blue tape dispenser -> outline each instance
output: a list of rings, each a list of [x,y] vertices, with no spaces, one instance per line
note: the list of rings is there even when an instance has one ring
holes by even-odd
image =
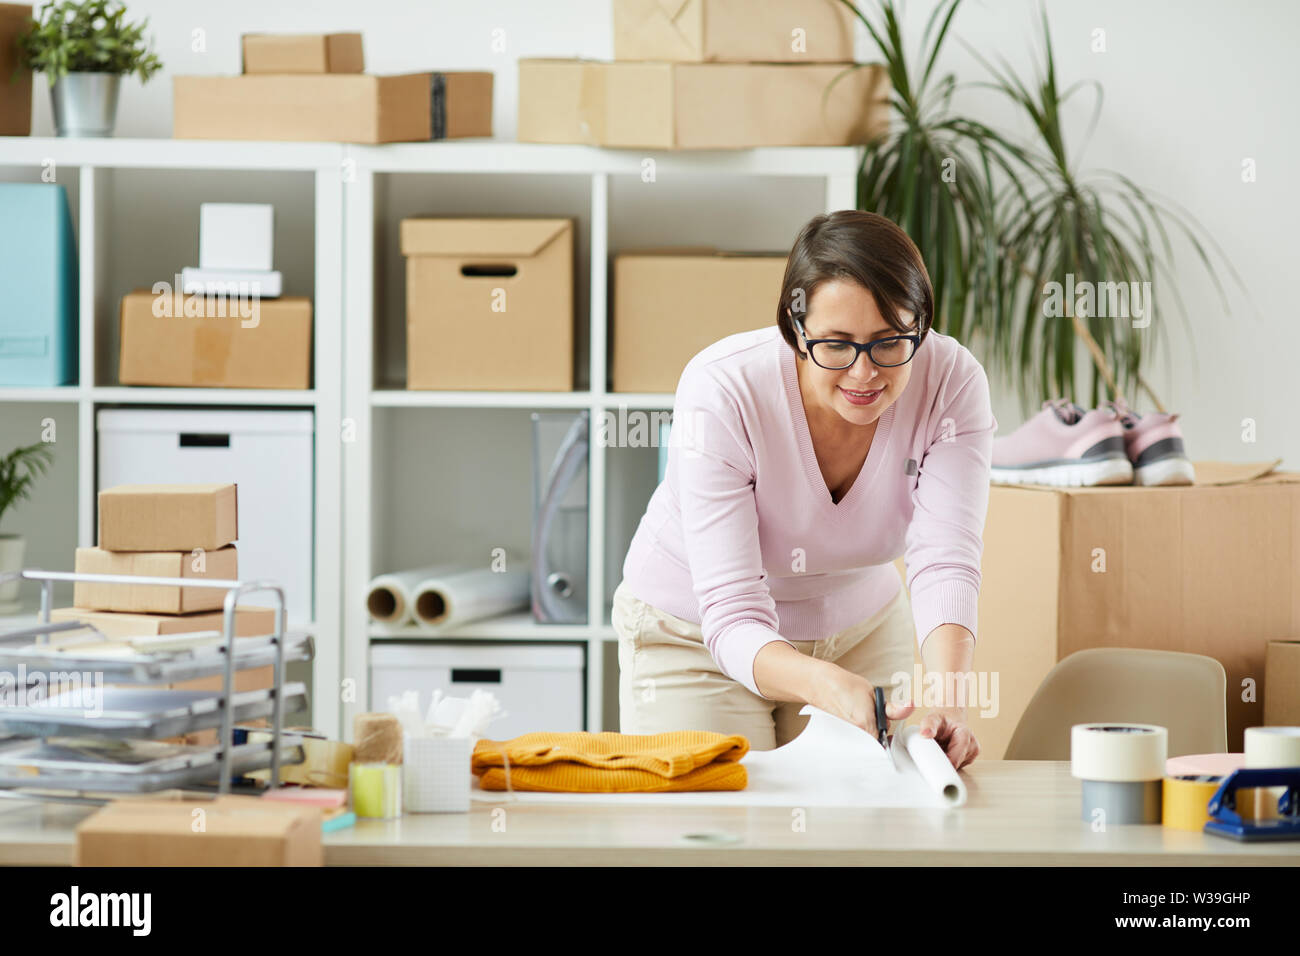
[[[1246,842],[1300,840],[1300,768],[1280,768],[1276,769],[1238,769],[1228,776],[1210,800],[1207,807],[1210,817],[1204,828],[1205,833]],[[1238,791],[1255,788],[1285,786],[1286,790],[1278,801],[1278,819],[1244,820],[1236,809]]]

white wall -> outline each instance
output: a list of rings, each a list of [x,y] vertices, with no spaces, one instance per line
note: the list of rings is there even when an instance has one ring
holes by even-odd
[[[1115,168],[1179,201],[1209,228],[1240,271],[1256,309],[1249,308],[1238,294],[1225,312],[1191,257],[1183,256],[1177,284],[1188,306],[1190,331],[1168,310],[1155,321],[1169,353],[1153,366],[1151,379],[1169,409],[1181,411],[1192,457],[1250,461],[1278,456],[1300,466],[1300,434],[1292,410],[1299,396],[1292,357],[1300,352],[1300,329],[1286,284],[1297,248],[1293,220],[1300,207],[1300,185],[1288,165],[1300,149],[1294,99],[1300,86],[1300,65],[1291,46],[1300,29],[1300,6],[1283,0],[1248,0],[1228,6],[1214,0],[1048,0],[1061,80],[1097,79],[1106,89],[1103,117],[1084,157],[1085,165]],[[130,15],[148,15],[166,71],[144,87],[131,80],[122,89],[119,136],[168,136],[171,123],[170,73],[236,73],[241,32],[362,30],[369,70],[382,73],[427,69],[490,69],[496,74],[495,128],[502,140],[515,136],[516,58],[534,55],[612,56],[609,0],[480,0],[471,4],[447,0],[290,3],[131,0]],[[615,246],[652,242],[710,242],[747,249],[788,248],[798,227],[820,205],[820,191],[812,184],[701,181],[674,185],[675,199],[666,204],[638,193],[614,194],[612,234]],[[1027,72],[1038,34],[1037,4],[1028,0],[967,0],[955,22],[955,33],[986,56],[1004,56],[1018,71]],[[973,117],[1007,125],[1009,108],[988,91],[969,91],[959,101]],[[148,207],[150,183],[123,176],[114,209]],[[963,79],[981,79],[982,71],[960,43],[950,43],[946,63]],[[1005,431],[1022,419],[1016,397],[999,385],[995,409]],[[1091,103],[1081,94],[1067,131],[1077,147]],[[912,0],[907,25],[915,42],[933,4]],[[34,133],[51,133],[48,97],[38,94]],[[132,263],[129,248],[118,265],[127,273],[167,270],[172,263]],[[1240,165],[1246,156],[1257,163],[1258,182],[1242,183]],[[1244,418],[1257,421],[1257,444],[1242,443]],[[1107,52],[1090,52],[1095,28],[1105,29]],[[492,51],[493,30],[504,30],[505,52]],[[195,31],[203,31],[206,52],[193,51]]]

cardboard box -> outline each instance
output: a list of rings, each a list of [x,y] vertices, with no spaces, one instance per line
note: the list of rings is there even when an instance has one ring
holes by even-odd
[[[312,304],[309,298],[293,296],[270,299],[250,295],[198,296],[140,290],[123,296],[120,308],[120,341],[119,380],[122,384],[187,387],[306,389],[311,387],[312,353]]]
[[[574,367],[574,223],[572,219],[444,218],[412,218],[401,221],[401,250],[407,258],[407,389],[572,390]]]
[[[173,136],[177,138],[255,140],[334,141],[368,144],[491,136],[492,74],[488,72],[449,72],[379,76],[356,74],[205,76],[178,76],[173,79]]]
[[[614,392],[674,392],[684,366],[698,351],[731,334],[773,324],[787,260],[786,254],[757,254],[722,252],[713,248],[652,250],[618,254],[614,259],[614,306],[612,379]]]
[[[364,72],[364,60],[361,33],[335,33],[331,34],[245,34],[242,38],[242,71],[246,74],[317,74],[332,73],[359,74]]]
[[[97,547],[77,548],[75,554],[75,572],[80,573],[235,580],[238,576],[236,547],[229,546],[202,553],[202,571],[195,571],[196,557],[192,552],[166,552],[110,551]],[[76,582],[74,586],[74,605],[83,608],[115,611],[176,614],[222,609],[226,592],[216,588]]]
[[[1255,465],[1196,462],[1197,485],[1164,487],[1118,486],[1063,489],[1040,486],[992,486],[986,523],[975,669],[999,674],[998,714],[994,717],[970,716],[984,756],[1000,760],[1028,701],[1053,665],[1076,650],[1097,647],[1147,648],[1203,654],[1220,660],[1227,674],[1228,750],[1241,752],[1244,728],[1264,723],[1260,700],[1242,701],[1243,679],[1264,680],[1266,646],[1280,635],[1300,634],[1300,472],[1274,472],[1277,462]]]
[[[19,52],[16,45],[18,37],[31,29],[28,21],[32,14],[32,6],[17,4],[0,4],[0,136],[30,136],[33,91],[32,72],[28,69],[19,69]]]
[[[661,149],[735,149],[761,146],[842,145],[865,143],[887,132],[889,85],[886,73],[878,65],[864,65],[845,74],[848,64],[734,64],[603,62],[575,59],[519,59],[518,141]]]
[[[98,495],[99,529],[99,547],[111,551],[191,551],[197,548],[214,551],[238,539],[237,486],[229,483],[195,484],[123,485],[101,490]]]
[[[93,610],[79,607],[52,608],[51,621],[76,620],[91,625],[110,638],[189,633],[204,631],[221,631],[223,626],[223,611],[211,611],[180,615],[135,613]],[[235,613],[235,628],[237,637],[250,637],[267,635],[274,632],[274,608],[240,604]]]
[[[115,800],[78,824],[74,864],[78,866],[323,866],[321,808],[237,795],[221,795],[211,800]]]
[[[854,16],[839,0],[613,0],[614,56],[616,60],[644,60],[718,62],[846,62],[854,60]]]
[[[1295,640],[1269,642],[1266,652],[1263,693],[1264,714],[1262,724],[1266,726],[1300,726],[1300,633]]]

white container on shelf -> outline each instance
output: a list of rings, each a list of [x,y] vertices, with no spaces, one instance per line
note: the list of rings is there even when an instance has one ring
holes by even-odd
[[[238,571],[240,580],[269,579],[284,587],[288,625],[301,626],[312,620],[313,569],[314,433],[312,411],[108,409],[98,411],[97,489],[127,484],[232,482],[237,485],[238,531]],[[251,605],[271,606],[270,593],[258,592],[245,599]]]
[[[534,732],[568,732],[584,730],[584,647],[561,644],[511,644],[471,645],[427,642],[418,644],[374,643],[370,648],[370,710],[385,710],[388,698],[412,689],[418,692],[420,714],[426,714],[435,689],[441,689],[445,697],[469,697],[474,689],[488,690],[496,696],[506,714],[490,722],[484,736],[499,741]]]

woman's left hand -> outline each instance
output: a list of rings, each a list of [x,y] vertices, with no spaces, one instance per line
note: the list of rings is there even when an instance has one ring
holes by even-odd
[[[937,709],[926,715],[919,725],[920,735],[934,738],[955,768],[959,770],[973,761],[980,752],[978,742],[973,732],[966,723],[964,710],[951,710]]]

